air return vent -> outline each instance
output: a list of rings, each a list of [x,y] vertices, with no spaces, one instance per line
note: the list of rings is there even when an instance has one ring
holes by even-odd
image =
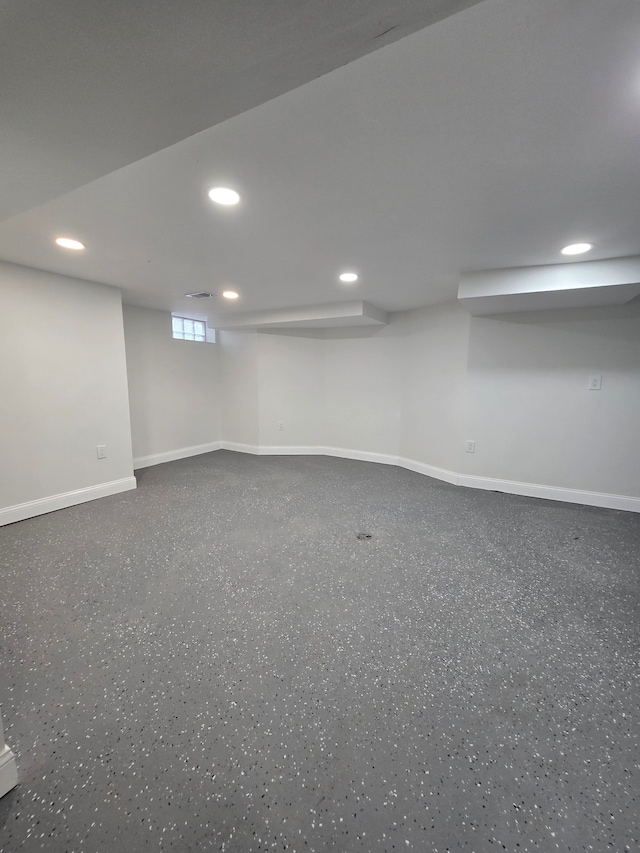
[[[186,294],[187,297],[199,299],[210,298],[212,297],[212,294],[208,292],[193,292],[195,293],[190,293]]]

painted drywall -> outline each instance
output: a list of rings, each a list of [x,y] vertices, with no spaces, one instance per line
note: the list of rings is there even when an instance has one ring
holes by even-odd
[[[475,475],[621,495],[640,496],[640,454],[637,449],[640,436],[640,303],[626,306],[524,314],[498,318],[472,318],[470,328],[464,436],[476,442],[476,453],[463,456],[463,471]],[[601,391],[588,391],[589,375],[602,375]]]
[[[467,477],[486,478],[589,492],[640,497],[640,465],[637,442],[640,419],[640,305],[472,318],[456,303],[393,315],[386,328],[297,333],[220,332],[216,345],[171,340],[168,314],[126,306],[123,315],[119,290],[3,263],[0,267],[0,309],[7,322],[0,340],[3,448],[0,475],[0,510],[42,501],[40,508],[3,516],[5,522],[110,492],[92,491],[115,482],[132,488],[132,439],[136,457],[152,458],[220,443],[248,449],[308,448],[310,452],[344,451],[391,461],[405,459]],[[587,380],[591,374],[602,375],[602,390],[587,391]],[[74,492],[78,499],[51,504],[50,498]],[[466,439],[477,442],[474,455],[463,452]],[[97,459],[96,446],[107,445],[106,459]]]
[[[257,335],[259,442],[261,446],[275,447],[288,446],[315,446],[323,442],[325,434],[325,412],[323,358],[323,340],[296,335],[263,333]]]
[[[261,448],[309,448],[310,452],[342,451],[416,462],[419,471],[433,468],[452,473],[452,482],[477,477],[473,484],[492,488],[487,478],[524,484],[535,484],[573,491],[557,498],[587,500],[578,491],[640,497],[640,456],[636,449],[640,418],[640,305],[476,318],[455,302],[440,306],[392,315],[390,324],[382,329],[330,331],[323,334],[231,333],[226,388],[231,406],[224,439]],[[587,379],[592,374],[603,375],[601,392],[587,391]],[[465,452],[466,439],[477,442],[474,454]],[[251,399],[257,387],[258,405]]]
[[[393,325],[379,329],[346,331],[342,332],[337,330],[324,340],[324,394],[325,428],[323,444],[330,447],[397,456],[399,447],[400,395],[398,376],[400,369],[398,340]]]
[[[462,417],[466,379],[469,324],[469,313],[454,302],[430,308],[396,315],[395,324],[398,331],[399,369],[396,381],[401,391],[400,403],[401,417],[399,452],[401,457],[454,472],[459,471],[462,451]]]
[[[467,366],[468,313],[454,303],[420,311],[395,314],[387,327],[326,331],[320,339],[317,334],[258,333],[254,352],[251,338],[235,340],[235,346],[244,348],[246,358],[252,352],[257,360],[259,395],[259,446],[327,447],[395,457],[404,456],[422,463],[455,470],[460,461],[462,434],[461,413]],[[238,441],[231,432],[225,432],[225,439]]]
[[[0,509],[132,477],[131,437],[120,290],[114,288],[0,262],[0,314],[4,320],[0,342],[0,398],[2,402],[2,452],[0,458]],[[106,444],[107,458],[97,459],[96,446]]]
[[[133,455],[136,460],[157,455],[210,444],[221,439],[221,411],[218,344],[176,340],[172,338],[170,313],[125,305],[123,310],[131,420]]]
[[[258,337],[256,332],[219,331],[218,336],[218,344],[220,348],[220,374],[223,405],[221,411],[222,436],[226,441],[256,447],[259,443],[259,432]]]

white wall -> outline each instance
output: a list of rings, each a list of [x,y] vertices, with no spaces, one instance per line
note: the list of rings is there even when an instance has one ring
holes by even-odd
[[[133,455],[135,460],[215,443],[221,439],[221,417],[218,344],[193,342],[173,339],[171,333],[171,317],[170,313],[124,305],[124,323],[132,433]]]
[[[398,384],[398,341],[392,327],[356,331],[355,336],[347,337],[345,333],[335,332],[324,341],[324,406],[326,414],[326,429],[323,444],[330,447],[396,456],[398,452],[400,413],[400,392]]]
[[[0,337],[0,398],[2,402],[2,452],[0,458],[0,510],[74,491],[132,478],[132,458],[121,300],[118,289],[7,264],[0,262],[0,311],[3,327]],[[107,458],[97,460],[96,445],[107,445]],[[21,518],[56,507],[43,504]],[[2,514],[1,521],[16,520],[17,516]],[[135,481],[128,480],[121,488],[135,486]]]
[[[491,487],[490,479],[640,498],[640,305],[472,319],[457,303],[393,315],[387,327],[319,333],[221,332],[215,346],[172,340],[168,313],[125,307],[131,422],[120,295],[117,289],[0,263],[0,304],[4,325],[0,343],[0,392],[3,403],[0,484],[0,523],[56,508],[54,496],[77,494],[59,506],[133,487],[131,440],[137,457],[155,457],[222,441],[249,448],[326,448],[409,460],[451,472],[462,481]],[[602,391],[587,391],[588,375],[602,374]],[[465,438],[476,441],[476,453],[464,453]],[[96,445],[107,445],[107,459],[96,458]]]
[[[323,357],[323,341],[315,338],[290,335],[262,333],[257,336],[259,441],[261,446],[316,446],[322,443],[325,433],[325,407]],[[283,429],[278,429],[278,423],[282,423]]]
[[[399,390],[397,386],[397,345],[389,328],[380,328],[372,336],[370,331],[333,331],[327,339],[312,332],[222,332],[220,336],[224,381],[223,435],[224,441],[260,447],[307,447],[311,450],[324,446],[396,455],[398,450],[399,406]],[[278,422],[283,422],[283,430],[278,429]]]
[[[257,333],[251,332],[222,331],[217,334],[220,348],[221,387],[223,403],[221,413],[222,436],[226,441],[254,446],[259,445],[258,362],[258,348]]]
[[[470,327],[467,403],[464,425],[465,437],[476,441],[476,453],[464,455],[464,470],[469,474],[619,495],[640,496],[640,305],[633,304],[616,308],[598,308],[529,314],[498,318],[472,318]],[[602,375],[602,390],[589,392],[587,385],[589,374]]]
[[[329,448],[404,459],[450,472],[452,481],[492,487],[491,479],[521,483],[554,487],[561,489],[640,497],[640,455],[636,450],[640,427],[640,305],[472,319],[462,306],[450,304],[393,315],[388,327],[327,332],[326,337],[255,333],[227,333],[223,361],[227,362],[225,440],[263,447]],[[601,392],[587,391],[587,376],[595,373],[604,376]],[[465,440],[476,441],[476,453],[465,453]],[[566,499],[582,500],[584,496],[567,494]],[[281,419],[285,431],[276,430]]]
[[[399,453],[404,458],[455,472],[460,470],[463,443],[462,422],[467,366],[467,353],[470,318],[468,312],[454,302],[443,305],[397,315],[395,321],[398,327],[400,356],[396,381],[401,390],[400,404],[401,422]]]

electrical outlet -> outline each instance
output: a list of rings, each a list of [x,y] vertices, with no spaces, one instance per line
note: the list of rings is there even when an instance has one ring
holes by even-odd
[[[588,390],[601,390],[602,375],[590,375],[588,381]]]
[[[277,427],[279,431],[283,431],[284,429],[284,425],[283,421],[278,421],[277,423]]]
[[[106,445],[100,445],[98,446],[97,447],[97,457],[98,459],[102,459],[106,458]]]
[[[470,453],[474,453],[475,451],[475,441],[473,440],[467,440],[466,443],[466,452]]]

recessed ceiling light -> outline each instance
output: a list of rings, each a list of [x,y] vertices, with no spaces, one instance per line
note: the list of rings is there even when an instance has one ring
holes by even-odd
[[[191,293],[185,294],[186,297],[200,299],[209,298],[213,295],[209,292],[195,292]]]
[[[347,283],[352,283],[358,280],[358,275],[353,272],[345,272],[339,275],[340,281]]]
[[[577,243],[568,245],[564,247],[560,252],[564,255],[576,255],[581,254],[587,252],[593,248],[593,244],[584,242],[585,243]]]
[[[221,187],[213,187],[208,191],[209,198],[217,204],[228,206],[237,204],[240,200],[240,194],[231,188]]]
[[[69,238],[63,237],[58,237],[55,241],[58,246],[68,249],[73,250],[83,250],[85,247],[83,243],[77,240]]]
[[[237,299],[239,295],[237,292],[229,290],[225,290],[222,294],[224,298],[228,299],[233,300]]]

